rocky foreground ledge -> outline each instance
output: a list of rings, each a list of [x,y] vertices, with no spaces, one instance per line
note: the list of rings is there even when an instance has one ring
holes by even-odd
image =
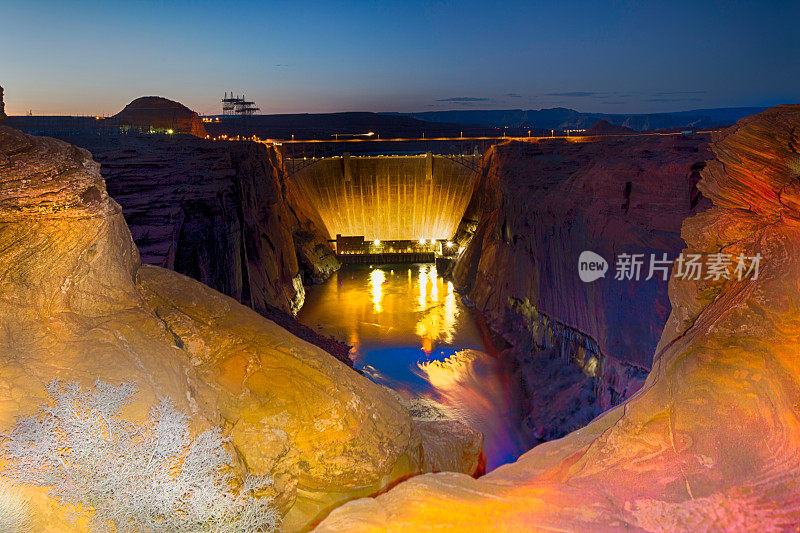
[[[420,531],[432,527],[445,531],[616,530],[670,531],[792,531],[800,521],[800,414],[797,401],[800,396],[800,186],[800,106],[778,106],[746,120],[716,136],[711,146],[716,158],[709,163],[698,186],[715,206],[684,222],[682,234],[690,253],[763,256],[758,277],[695,281],[672,278],[668,289],[672,310],[655,351],[653,369],[642,388],[629,400],[562,439],[540,445],[514,462],[476,480],[457,474],[423,475],[401,484],[381,497],[354,501],[334,511],[316,531]]]
[[[44,386],[54,378],[90,386],[97,378],[112,384],[133,379],[141,393],[124,414],[134,421],[142,420],[159,397],[169,396],[180,410],[189,413],[194,428],[221,427],[239,459],[239,471],[271,475],[275,483],[271,490],[287,531],[308,529],[335,507],[350,499],[374,494],[405,477],[446,468],[473,475],[480,466],[482,436],[460,424],[415,421],[391,391],[364,378],[318,348],[303,341],[238,302],[184,276],[159,267],[143,265],[119,206],[107,193],[97,165],[87,151],[54,139],[31,136],[0,126],[0,432],[6,432],[20,416],[32,414],[46,399]],[[81,530],[86,520],[70,521],[70,511],[48,497],[46,489],[22,487],[34,513],[33,530],[60,531]]]

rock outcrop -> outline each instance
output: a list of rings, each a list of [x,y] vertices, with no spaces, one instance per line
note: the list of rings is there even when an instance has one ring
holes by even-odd
[[[0,88],[0,122],[7,118],[7,117],[5,113],[5,107],[3,95],[3,89],[1,85]]]
[[[682,220],[705,205],[695,186],[707,158],[708,137],[644,136],[595,139],[591,142],[569,142],[559,139],[536,142],[508,142],[491,148],[484,157],[481,181],[466,217],[479,221],[474,235],[452,271],[455,286],[489,319],[491,327],[515,346],[508,355],[516,360],[527,433],[532,444],[557,438],[582,425],[639,389],[652,365],[652,354],[670,310],[666,279],[658,274],[646,282],[652,253],[659,261],[665,253],[673,261],[683,246],[679,233]],[[578,271],[579,256],[588,249],[609,261],[608,275],[589,284],[581,281]],[[644,255],[640,281],[615,279],[615,258],[625,253]]]
[[[97,378],[110,383],[134,380],[141,392],[124,414],[139,422],[158,397],[169,396],[181,410],[189,413],[194,427],[221,426],[241,460],[240,469],[273,476],[273,494],[288,531],[306,529],[347,499],[377,493],[398,480],[443,465],[473,474],[474,456],[459,463],[450,460],[474,448],[475,434],[463,428],[439,427],[435,441],[430,439],[392,392],[359,375],[323,351],[303,341],[234,300],[180,274],[156,266],[142,265],[119,205],[109,197],[98,167],[88,152],[54,139],[29,136],[0,126],[0,433],[8,430],[19,416],[31,414],[46,399],[44,385],[54,378],[90,385]],[[24,491],[35,511],[35,530],[70,531],[82,526],[69,520],[70,513],[48,498],[45,490],[29,488]],[[446,433],[452,434],[449,448],[441,445]]]
[[[148,132],[152,129],[159,132],[182,133],[205,138],[207,133],[202,122],[197,113],[180,103],[166,98],[155,96],[148,96],[134,99],[120,112],[108,120],[113,123],[120,126],[127,126],[137,131]]]
[[[419,476],[374,499],[359,500],[343,506],[322,523],[317,531],[415,531],[435,524],[439,530],[473,531],[477,525],[487,531],[571,530],[716,531],[788,531],[800,524],[800,415],[796,404],[800,393],[800,287],[796,281],[800,265],[800,106],[778,106],[746,120],[716,136],[712,147],[716,157],[705,169],[699,187],[715,206],[685,222],[681,232],[690,253],[762,256],[759,274],[711,280],[671,279],[669,288],[672,310],[655,351],[653,368],[643,388],[623,404],[562,439],[540,445],[513,464],[499,468],[478,480],[453,474]]]

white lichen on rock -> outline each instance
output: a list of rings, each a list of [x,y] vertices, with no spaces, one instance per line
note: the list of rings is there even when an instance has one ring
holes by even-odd
[[[52,382],[46,387],[53,403],[43,405],[36,416],[23,417],[4,437],[4,454],[8,464],[6,474],[22,483],[51,487],[51,494],[63,504],[80,506],[93,511],[92,526],[102,528],[112,524],[119,531],[205,531],[224,532],[273,531],[278,527],[279,515],[272,507],[270,498],[258,498],[257,493],[272,482],[269,477],[249,475],[239,484],[232,473],[232,459],[220,430],[214,427],[193,437],[187,415],[176,410],[170,399],[162,398],[151,410],[149,420],[140,425],[121,417],[121,411],[137,393],[136,386],[130,382],[115,386],[97,380],[92,388],[85,390],[77,383]]]

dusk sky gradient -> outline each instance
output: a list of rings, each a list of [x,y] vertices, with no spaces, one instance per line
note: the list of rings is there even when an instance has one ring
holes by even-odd
[[[392,2],[130,2],[25,1],[2,2],[0,9],[0,83],[5,89],[8,114],[114,114],[139,95],[160,95],[179,101],[203,114],[219,114],[222,92],[233,90],[255,100],[264,113],[360,111],[426,111],[450,109],[534,109],[562,106],[584,111],[619,113],[671,111],[713,107],[756,106],[800,102],[800,1],[739,2],[735,1],[571,2],[500,1],[424,2],[411,0]]]

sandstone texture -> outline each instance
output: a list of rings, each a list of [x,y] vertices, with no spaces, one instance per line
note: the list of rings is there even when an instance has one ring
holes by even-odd
[[[347,361],[348,347],[318,335],[292,318],[304,303],[304,284],[323,282],[341,265],[302,204],[301,200],[284,181],[280,154],[273,147],[249,142],[215,142],[187,137],[119,135],[115,136],[75,135],[60,138],[88,150],[99,163],[110,194],[120,205],[144,263],[164,267],[189,276],[231,297],[289,328],[296,334]]]
[[[715,206],[685,221],[681,232],[690,253],[763,255],[759,274],[738,279],[682,280],[673,276],[668,287],[672,311],[655,350],[653,369],[644,385],[633,397],[567,437],[540,445],[512,464],[506,465],[477,480],[454,474],[425,475],[415,478],[374,499],[359,500],[341,507],[320,525],[317,531],[417,531],[435,523],[438,530],[495,531],[565,530],[578,531],[788,531],[800,524],[800,419],[797,402],[800,397],[800,286],[797,281],[800,259],[800,106],[779,106],[744,120],[715,136],[712,147],[715,157],[705,169],[699,187]]]
[[[133,100],[120,112],[109,119],[114,125],[127,126],[133,129],[147,133],[151,129],[163,132],[170,130],[170,133],[178,134],[182,133],[204,138],[207,134],[202,121],[197,113],[180,103],[159,96],[147,96]]]
[[[308,528],[345,500],[377,493],[401,478],[446,466],[472,475],[475,457],[465,457],[463,463],[451,460],[474,448],[475,435],[461,428],[438,427],[436,441],[430,438],[391,391],[368,380],[318,348],[303,341],[233,299],[180,274],[155,266],[142,264],[119,205],[109,197],[98,165],[86,151],[54,139],[29,136],[0,126],[0,433],[14,425],[18,416],[32,414],[45,399],[44,385],[54,378],[89,385],[99,378],[109,384],[133,379],[141,392],[124,414],[140,421],[158,397],[169,396],[199,430],[211,425],[222,427],[240,461],[239,469],[271,474],[275,482],[271,491],[289,532]],[[26,488],[35,516],[34,530],[55,531],[81,530],[86,521],[70,522],[69,513],[47,497],[44,489]]]
[[[647,282],[651,254],[674,260],[684,246],[679,234],[682,220],[707,205],[695,185],[708,157],[708,137],[644,135],[619,137],[599,137],[577,141],[508,142],[491,148],[484,157],[481,179],[467,217],[479,221],[475,233],[453,269],[454,284],[489,320],[491,327],[514,345],[508,356],[516,360],[522,406],[527,415],[524,428],[532,444],[563,436],[629,396],[642,385],[652,363],[652,355],[670,310],[666,280],[660,272]],[[586,284],[579,278],[578,263],[582,251],[593,251],[606,259],[610,267],[605,277]],[[645,255],[640,280],[615,280],[615,256],[625,253]]]

